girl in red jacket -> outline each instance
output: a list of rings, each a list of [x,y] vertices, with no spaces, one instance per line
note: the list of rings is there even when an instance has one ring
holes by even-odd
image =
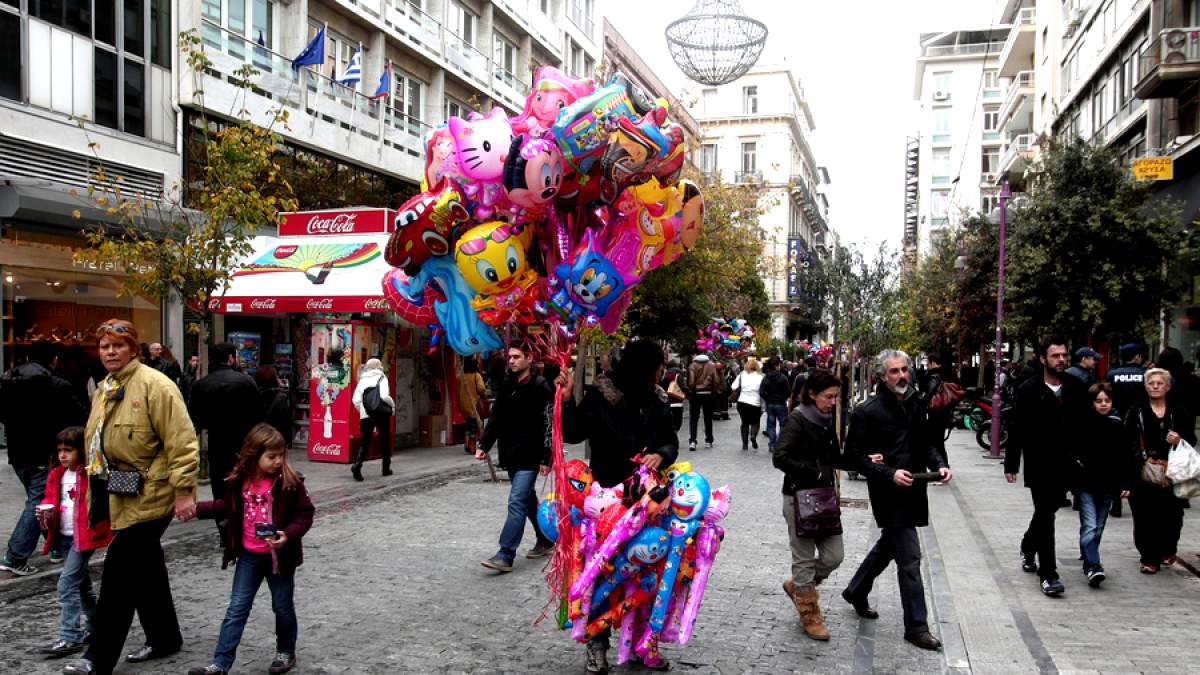
[[[314,509],[301,477],[286,461],[287,443],[275,427],[261,422],[248,433],[235,466],[227,478],[224,499],[197,503],[197,518],[226,519],[223,568],[231,561],[237,561],[230,601],[210,666],[191,668],[188,675],[225,675],[231,669],[255,596],[263,581],[267,582],[276,619],[277,653],[269,668],[270,673],[286,673],[294,667],[298,628],[293,599],[295,570],[302,562],[301,538],[311,527]]]
[[[89,524],[88,501],[88,479],[85,468],[84,451],[85,428],[74,425],[63,430],[56,436],[57,464],[49,474],[43,500],[37,511],[40,522],[47,533],[44,553],[55,551],[63,553],[66,560],[57,583],[60,615],[58,641],[39,650],[49,658],[59,658],[81,651],[92,628],[98,600],[88,570],[88,562],[95,551],[108,545],[112,538],[109,520],[105,519],[93,525]]]

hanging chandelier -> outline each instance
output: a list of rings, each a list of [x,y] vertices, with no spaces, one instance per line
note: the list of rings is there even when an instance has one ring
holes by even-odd
[[[744,14],[737,0],[697,0],[690,13],[667,26],[665,34],[673,60],[690,79],[705,85],[717,86],[734,81],[746,73],[757,61],[764,47],[768,31],[765,24]]]

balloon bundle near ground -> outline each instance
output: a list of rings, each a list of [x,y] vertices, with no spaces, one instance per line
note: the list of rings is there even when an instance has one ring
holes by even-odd
[[[619,629],[618,664],[625,663],[634,655],[648,666],[659,664],[658,645],[663,642],[686,644],[691,637],[712,567],[725,532],[720,524],[730,508],[729,486],[712,489],[704,476],[693,471],[689,462],[670,466],[664,474],[642,467],[629,483],[606,489],[593,481],[589,466],[580,460],[571,460],[566,467],[567,480],[561,490],[543,500],[538,509],[539,524],[546,535],[556,541],[556,555],[565,554],[572,563],[561,581],[559,624],[581,643],[610,629]]]
[[[703,222],[704,200],[695,184],[681,178],[685,149],[682,128],[668,120],[668,104],[645,93],[618,72],[604,87],[546,66],[539,69],[522,113],[510,118],[497,106],[487,115],[452,117],[427,135],[423,190],[399,207],[395,230],[386,248],[386,260],[396,269],[382,280],[387,301],[402,318],[432,328],[434,346],[444,342],[463,355],[498,349],[501,333],[535,324],[552,324],[570,341],[580,325],[599,325],[609,332],[616,330],[634,287],[648,271],[672,262],[695,244]]]

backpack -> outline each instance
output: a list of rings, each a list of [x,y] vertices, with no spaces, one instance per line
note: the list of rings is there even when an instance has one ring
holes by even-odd
[[[370,417],[387,417],[393,414],[392,406],[381,398],[378,384],[365,390],[363,394],[363,402],[364,408]]]

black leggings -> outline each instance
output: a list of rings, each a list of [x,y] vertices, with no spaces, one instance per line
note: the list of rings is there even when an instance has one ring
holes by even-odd
[[[743,448],[752,440],[756,440],[759,429],[762,411],[761,407],[738,402],[737,409],[741,421],[741,425],[740,429]]]
[[[363,463],[370,450],[373,435],[378,429],[380,438],[380,447],[382,455],[382,471],[390,470],[391,458],[391,417],[375,418],[369,416],[360,420],[360,446],[354,464],[355,469],[361,469]]]

